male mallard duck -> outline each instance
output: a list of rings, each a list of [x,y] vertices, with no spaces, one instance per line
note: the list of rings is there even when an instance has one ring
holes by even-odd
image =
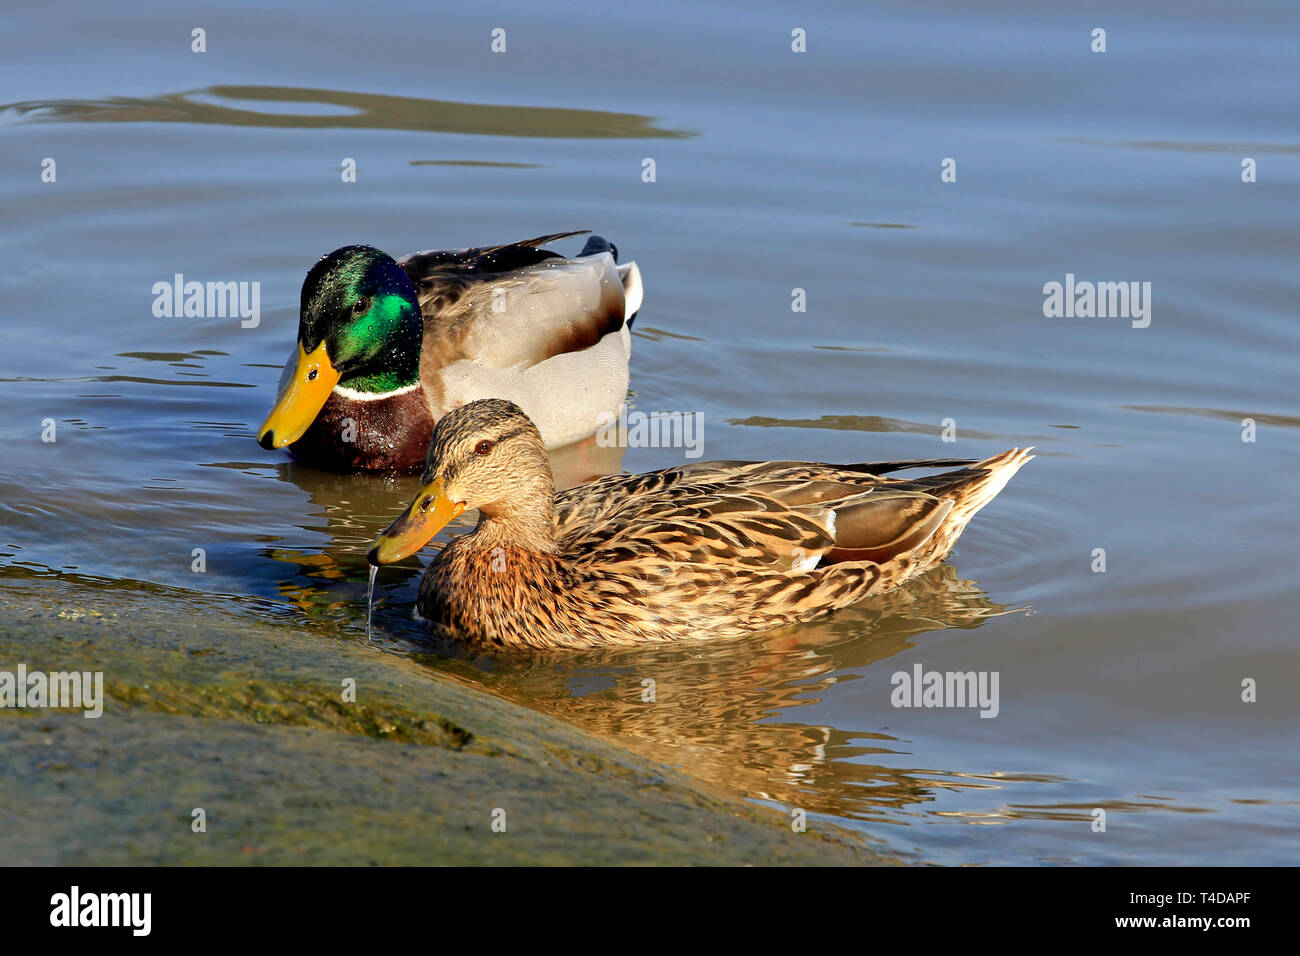
[[[259,443],[268,450],[288,446],[295,457],[334,470],[400,471],[420,468],[436,421],[452,409],[479,398],[500,397],[514,400],[536,420],[547,447],[559,447],[594,433],[599,415],[614,409],[627,395],[630,325],[643,296],[636,264],[616,265],[616,247],[594,235],[574,260],[539,247],[544,243],[584,233],[567,232],[486,248],[413,254],[400,262],[367,245],[346,246],[325,256],[310,270],[303,283],[296,351],[285,367],[276,404],[259,431]]]
[[[505,400],[472,402],[447,414],[435,428],[421,488],[407,509],[377,540],[367,556],[373,566],[397,561],[417,551],[449,521],[467,509],[479,509],[478,525],[440,550],[423,577],[418,596],[419,613],[449,636],[500,647],[583,647],[741,634],[804,621],[892,589],[943,560],[967,523],[1032,456],[1014,448],[983,461],[936,460],[840,465],[783,461],[694,463],[638,475],[615,475],[556,494],[540,432],[518,406]],[[904,468],[970,466],[913,481],[880,477]]]

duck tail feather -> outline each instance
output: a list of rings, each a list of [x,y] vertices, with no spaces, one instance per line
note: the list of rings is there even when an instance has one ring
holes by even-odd
[[[618,260],[618,252],[617,247],[602,236],[591,234],[588,238],[582,250],[578,253],[578,257],[584,257],[596,255],[606,252],[610,253],[617,264]]]
[[[630,328],[640,309],[643,301],[643,288],[641,276],[638,266],[634,261],[616,267],[623,286],[624,294],[624,315],[626,324]]]
[[[884,474],[897,471],[920,468],[958,468],[972,465],[976,463],[976,459],[924,459],[922,460],[902,460],[886,462],[871,462],[837,466],[846,470],[862,471],[871,474]]]

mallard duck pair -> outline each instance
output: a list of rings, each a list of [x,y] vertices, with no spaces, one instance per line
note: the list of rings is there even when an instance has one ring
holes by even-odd
[[[574,232],[483,249],[417,254],[399,263],[369,247],[346,247],[321,260],[304,282],[297,351],[286,368],[277,404],[260,432],[261,443],[334,468],[394,471],[425,463],[421,489],[367,553],[372,566],[392,563],[416,553],[455,516],[477,509],[478,525],[440,551],[422,578],[417,607],[431,627],[472,644],[503,648],[586,647],[739,635],[803,622],[897,587],[943,560],[973,515],[1033,456],[1018,447],[982,461],[943,459],[838,465],[790,461],[693,463],[644,474],[606,477],[556,494],[546,450],[587,435],[626,397],[629,325],[642,300],[636,264],[617,265],[615,248],[597,236],[571,261],[540,247]],[[889,476],[916,468],[956,469],[910,480]]]

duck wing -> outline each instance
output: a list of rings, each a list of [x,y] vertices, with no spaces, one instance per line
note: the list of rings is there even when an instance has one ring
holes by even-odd
[[[426,324],[421,363],[422,374],[434,373],[457,362],[472,362],[495,368],[530,367],[558,355],[587,349],[625,326],[625,278],[614,260],[613,247],[602,239],[598,246],[589,241],[583,255],[570,259],[541,246],[547,242],[586,233],[582,230],[548,235],[491,247],[415,253],[400,263],[414,283]]]
[[[918,489],[904,489],[868,470],[872,465],[845,466],[792,462],[710,462],[692,464],[640,475],[614,476],[557,495],[557,537],[563,550],[599,564],[705,564],[758,567],[774,570],[810,571],[825,561],[866,561],[882,563],[918,547],[935,535],[954,503]],[[889,471],[911,466],[933,467],[933,462],[913,463],[893,462],[878,470]]]
[[[472,247],[462,250],[427,251],[414,253],[399,262],[417,288],[435,288],[438,280],[458,276],[471,277],[500,275],[548,260],[563,257],[558,253],[540,248],[545,243],[588,233],[588,229],[551,234],[489,247]]]

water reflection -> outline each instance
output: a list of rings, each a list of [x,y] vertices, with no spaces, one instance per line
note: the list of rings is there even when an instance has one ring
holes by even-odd
[[[862,431],[878,433],[900,432],[941,436],[943,430],[941,426],[928,423],[902,420],[873,415],[851,414],[824,414],[815,419],[785,418],[759,415],[729,419],[727,423],[738,426],[816,429],[830,429],[840,431]],[[968,439],[991,440],[1002,436],[973,429],[966,429],[963,433]]]
[[[30,120],[77,122],[174,122],[259,127],[319,129],[324,128],[410,130],[477,135],[599,139],[622,138],[678,138],[693,135],[685,131],[659,128],[649,116],[600,110],[478,104],[337,90],[247,85],[218,85],[210,88],[146,98],[116,96],[92,100],[58,100],[17,102],[0,106],[0,114],[9,111]],[[252,107],[235,106],[230,101],[249,103]],[[295,112],[282,108],[288,103]]]
[[[935,789],[997,787],[994,779],[937,771],[880,766],[869,755],[900,753],[899,741],[881,729],[856,730],[793,721],[790,713],[820,702],[835,683],[857,679],[867,669],[909,648],[918,635],[941,628],[975,629],[992,617],[1016,610],[994,602],[976,583],[961,578],[951,565],[943,564],[898,590],[812,623],[743,639],[583,652],[548,652],[485,663],[457,659],[455,649],[439,646],[436,654],[415,655],[430,666],[482,684],[513,699],[600,734],[717,787],[790,806],[844,818],[874,819],[883,811],[932,800]],[[648,681],[653,681],[653,701],[644,700]]]

